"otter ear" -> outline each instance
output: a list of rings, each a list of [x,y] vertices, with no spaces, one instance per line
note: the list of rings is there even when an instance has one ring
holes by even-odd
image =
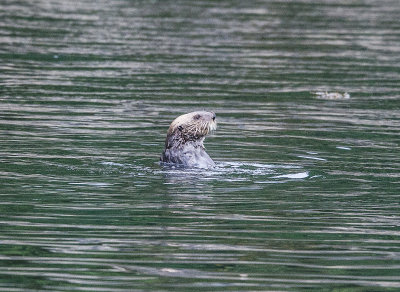
[[[201,115],[199,114],[195,114],[197,115],[193,116],[193,119],[196,120],[200,119]]]
[[[178,130],[181,131],[183,130],[183,128],[180,124],[180,126],[178,126]]]

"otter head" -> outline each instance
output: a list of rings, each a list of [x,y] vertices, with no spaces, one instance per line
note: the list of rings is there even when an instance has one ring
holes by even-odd
[[[166,145],[166,149],[174,147],[181,147],[188,143],[192,143],[195,147],[199,146],[203,147],[203,141],[206,135],[212,131],[216,129],[217,126],[215,113],[211,112],[202,111],[198,111],[185,114],[178,117],[172,122],[168,130],[167,134]]]

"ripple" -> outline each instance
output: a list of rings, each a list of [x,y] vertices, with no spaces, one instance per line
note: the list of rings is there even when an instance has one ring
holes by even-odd
[[[398,290],[400,285],[399,182],[400,157],[398,149],[400,124],[399,21],[400,7],[397,0],[371,1],[286,0],[228,1],[78,1],[73,5],[65,1],[22,1],[2,0],[0,4],[0,261],[0,291],[144,291],[355,290]],[[207,151],[216,162],[216,168],[207,170],[161,166],[157,163],[169,124],[176,116],[195,110],[216,111],[219,129],[206,140]]]
[[[167,165],[162,166],[162,173],[172,177],[186,179],[196,178],[209,181],[211,180],[232,182],[249,181],[263,181],[264,183],[278,181],[282,181],[279,179],[304,179],[309,176],[308,172],[293,173],[293,171],[297,171],[302,168],[301,166],[289,165],[281,165],[238,162],[218,162],[217,160],[215,168],[206,170],[193,168],[186,168]],[[160,174],[160,171],[155,171],[154,174]]]

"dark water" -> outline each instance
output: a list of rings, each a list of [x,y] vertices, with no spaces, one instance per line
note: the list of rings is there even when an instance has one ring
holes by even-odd
[[[400,1],[352,1],[308,0],[286,1],[19,1],[3,0],[0,4],[0,291],[271,291],[400,291]],[[163,168],[157,164],[169,123],[178,115],[195,110],[212,110],[217,113],[218,130],[205,141],[208,152],[218,165],[214,170],[184,170]],[[351,98],[330,98],[329,93],[348,93]]]

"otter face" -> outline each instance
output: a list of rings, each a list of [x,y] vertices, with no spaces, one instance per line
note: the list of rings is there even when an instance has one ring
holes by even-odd
[[[201,140],[202,141],[206,135],[212,131],[216,130],[217,126],[216,117],[215,113],[211,112],[201,111],[197,111],[182,115],[176,118],[171,124],[168,131],[168,137],[172,136],[180,139],[176,140],[183,140],[179,142],[181,142]]]

